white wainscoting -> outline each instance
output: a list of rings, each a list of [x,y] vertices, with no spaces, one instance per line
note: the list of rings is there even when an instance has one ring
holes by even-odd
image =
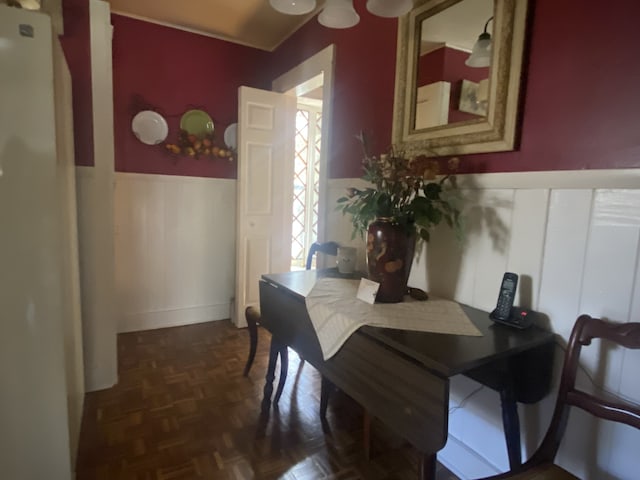
[[[118,382],[117,363],[117,330],[114,316],[118,309],[114,307],[113,254],[113,224],[102,219],[110,219],[113,215],[111,199],[111,176],[104,167],[97,167],[76,166],[77,211],[81,299],[83,348],[85,381],[86,391],[95,391],[109,388]]]
[[[544,324],[559,335],[555,364],[560,365],[567,338],[577,316],[583,312],[621,322],[640,321],[640,172],[631,170],[470,175],[460,177],[466,217],[466,239],[459,245],[452,233],[443,228],[434,232],[431,242],[414,264],[410,281],[413,286],[487,310],[494,308],[503,272],[512,270],[520,275],[518,304],[532,308],[544,315]],[[498,395],[486,387],[474,393],[478,386],[474,381],[461,376],[451,379],[451,407],[457,406],[470,394],[462,406],[450,414],[449,441],[438,458],[463,479],[478,478],[508,469]],[[587,416],[575,411],[570,419],[566,438],[556,461],[582,479],[637,479],[637,446],[640,442],[640,433],[633,429],[587,420]],[[597,346],[585,351],[583,367],[596,384],[640,403],[640,385],[637,374],[640,357],[639,351],[603,350]],[[523,457],[527,458],[536,448],[549,423],[555,396],[555,392],[536,405],[519,405],[522,426]],[[364,240],[352,239],[349,219],[331,208],[347,187],[363,185],[358,179],[339,179],[329,183],[328,238],[359,247],[360,266],[364,266]],[[594,384],[582,373],[581,382],[589,389]]]
[[[118,331],[123,332],[182,325],[229,318],[230,303],[235,282],[236,180],[125,173],[117,173],[115,193],[115,235],[116,281],[119,314]]]

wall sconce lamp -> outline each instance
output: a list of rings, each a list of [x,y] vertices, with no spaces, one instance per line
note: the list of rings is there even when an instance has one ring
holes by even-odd
[[[480,34],[478,39],[474,45],[471,53],[465,62],[465,65],[476,68],[481,67],[487,67],[490,65],[491,57],[491,35],[487,32],[488,24],[493,20],[492,16],[485,24],[483,33]]]
[[[354,8],[352,0],[326,0],[324,8],[318,17],[319,23],[326,27],[340,29],[349,28],[356,25],[359,21],[360,17]],[[369,12],[380,17],[395,18],[402,16],[409,12],[413,6],[413,0],[368,0],[366,5]],[[270,0],[271,6],[276,10],[282,13],[293,15],[300,15],[308,13],[315,9],[316,5],[316,0]]]

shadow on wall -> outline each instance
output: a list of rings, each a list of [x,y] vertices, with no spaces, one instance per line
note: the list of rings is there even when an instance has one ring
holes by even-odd
[[[506,255],[508,250],[510,234],[509,226],[501,219],[497,212],[500,209],[512,209],[512,202],[495,198],[488,197],[485,190],[478,188],[471,179],[466,179],[465,183],[460,192],[460,199],[463,214],[462,240],[458,239],[455,231],[444,224],[434,229],[430,242],[426,246],[422,245],[418,260],[418,265],[413,266],[417,276],[424,275],[424,282],[429,292],[444,298],[456,299],[462,280],[462,269],[468,269],[467,264],[473,264],[466,257],[472,245],[483,237],[490,239],[491,248],[502,255]],[[530,304],[531,298],[530,292],[528,296]]]

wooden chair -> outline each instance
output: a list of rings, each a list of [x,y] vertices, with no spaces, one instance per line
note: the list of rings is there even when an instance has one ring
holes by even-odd
[[[254,361],[257,349],[258,335],[258,327],[260,323],[260,318],[261,318],[259,310],[256,307],[250,306],[245,309],[245,316],[248,328],[250,339],[250,349],[248,358],[243,372],[243,376],[247,377]]]
[[[258,328],[261,318],[260,312],[256,307],[250,306],[245,309],[245,315],[248,327],[250,338],[250,350],[248,359],[244,370],[243,375],[247,376],[250,370],[254,360],[257,348],[258,336]],[[280,368],[281,366],[280,376],[277,389],[274,398],[274,403],[277,404],[283,391],[288,371],[288,349],[283,349],[280,353]]]
[[[640,323],[628,323],[624,324],[614,323],[582,315],[577,320],[572,331],[567,348],[556,405],[548,431],[539,447],[529,460],[520,467],[509,472],[488,478],[483,480],[561,480],[577,478],[554,463],[569,417],[570,407],[577,407],[599,418],[622,423],[640,429],[640,407],[620,399],[610,399],[587,393],[578,389],[575,385],[581,347],[590,345],[592,339],[600,338],[629,349],[640,349]]]
[[[310,270],[312,266],[314,256],[319,253],[336,256],[338,250],[339,244],[333,241],[323,242],[325,243],[316,242],[312,244],[309,250],[307,257],[305,266],[306,270]]]
[[[260,311],[255,307],[247,307],[245,314],[250,337],[250,350],[243,374],[246,377],[249,373],[256,355],[258,339],[258,327],[260,324]],[[337,256],[337,250],[339,245],[335,242],[330,241],[324,243],[316,242],[312,244],[309,250],[306,261],[306,269],[310,270],[312,265],[314,256],[318,253],[322,253]],[[281,373],[278,387],[274,401],[276,404],[279,399],[287,375],[288,357],[286,359],[281,357]],[[305,360],[301,359],[301,365]]]

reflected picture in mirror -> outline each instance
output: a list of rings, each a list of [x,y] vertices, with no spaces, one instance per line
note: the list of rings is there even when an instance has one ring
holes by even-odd
[[[439,156],[514,150],[517,142],[517,125],[522,65],[528,0],[416,0],[412,11],[399,19],[393,127],[393,144],[408,154],[422,154]]]
[[[491,32],[494,4],[493,0],[463,0],[420,21],[420,45],[417,51],[415,131],[468,120],[476,120],[487,115],[488,87],[490,68],[490,56],[486,55],[486,61],[473,61],[472,53],[481,33],[486,38],[487,47],[481,51],[490,52]],[[482,29],[487,23],[487,31]]]

